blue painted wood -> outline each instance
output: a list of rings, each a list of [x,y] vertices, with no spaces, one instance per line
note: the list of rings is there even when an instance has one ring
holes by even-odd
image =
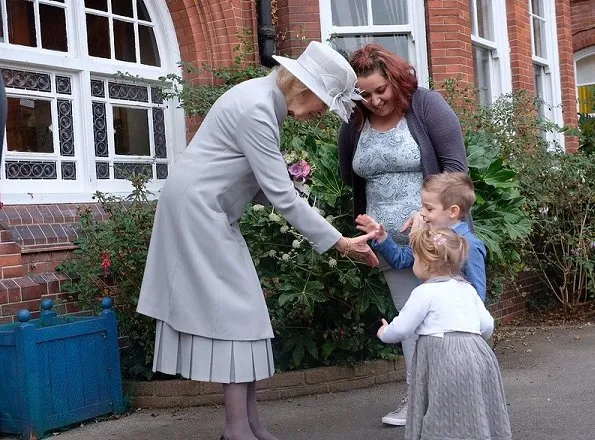
[[[106,297],[102,302],[103,312],[97,317],[75,318],[57,316],[53,309],[51,300],[42,300],[40,318],[32,321],[30,312],[23,310],[16,315],[21,324],[0,326],[0,433],[20,434],[27,438],[42,437],[45,432],[109,413],[124,411],[119,355],[117,321],[111,308],[113,301]]]

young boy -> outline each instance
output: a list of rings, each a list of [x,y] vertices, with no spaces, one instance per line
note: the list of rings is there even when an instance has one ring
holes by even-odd
[[[469,247],[468,256],[463,269],[464,275],[477,291],[482,300],[485,301],[486,293],[486,270],[485,266],[486,250],[484,245],[471,231],[469,226],[464,220],[468,215],[475,200],[474,186],[472,180],[466,173],[458,172],[451,172],[433,175],[425,179],[422,188],[422,208],[420,214],[424,223],[433,229],[442,228],[451,228],[457,234],[463,237],[468,241]],[[397,245],[387,233],[383,225],[379,224],[371,217],[367,215],[360,215],[356,220],[359,230],[367,232],[380,231],[377,239],[372,242],[372,248],[379,252],[391,267],[398,269],[413,267],[414,258],[411,248]]]

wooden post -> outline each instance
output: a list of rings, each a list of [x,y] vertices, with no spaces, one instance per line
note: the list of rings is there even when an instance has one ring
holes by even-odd
[[[113,301],[110,297],[104,297],[101,303],[102,308],[101,317],[105,319],[107,332],[108,344],[108,352],[109,360],[108,369],[110,377],[110,392],[112,399],[112,405],[114,413],[122,413],[125,409],[122,394],[122,384],[119,351],[117,321],[114,313],[111,309]]]
[[[24,438],[29,439],[36,439],[43,437],[44,414],[42,403],[39,398],[40,394],[38,390],[40,386],[39,375],[36,358],[36,327],[28,322],[31,318],[31,313],[27,310],[20,310],[17,314],[17,319],[22,324],[15,329],[16,355],[18,380],[21,388],[21,431]]]

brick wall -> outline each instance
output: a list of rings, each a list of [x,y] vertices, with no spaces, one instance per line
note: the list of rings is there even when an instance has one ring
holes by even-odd
[[[291,398],[299,396],[343,391],[367,387],[392,382],[405,380],[405,371],[404,358],[394,361],[387,361],[381,360],[357,364],[354,368],[334,366],[280,373],[268,379],[258,381],[256,394],[259,400],[274,400]],[[222,384],[184,380],[169,380],[149,382],[130,382],[125,384],[125,389],[137,408],[155,408],[188,407],[223,403],[223,391]]]
[[[296,58],[300,54],[310,41],[321,41],[319,0],[276,0],[276,9],[274,12],[274,20],[277,32],[277,52],[282,55]]]
[[[534,79],[532,57],[531,37],[529,21],[529,5],[527,1],[507,0],[507,11],[508,31],[510,46],[510,53],[512,80],[512,86],[513,90],[525,89],[534,92]]]
[[[546,294],[546,287],[541,277],[535,273],[524,272],[519,274],[515,282],[505,286],[504,290],[498,299],[498,302],[488,305],[488,309],[496,321],[500,324],[505,324],[511,320],[520,318],[524,316],[526,312],[527,302],[532,296],[538,296]]]
[[[64,292],[63,283],[69,280],[64,274],[55,272],[56,266],[72,256],[72,252],[75,248],[73,242],[78,236],[77,226],[79,209],[90,209],[96,219],[106,219],[106,214],[101,212],[97,204],[56,204],[52,205],[29,205],[7,206],[0,210],[0,323],[13,322],[17,311],[27,307],[37,318],[41,300],[45,298],[55,299],[56,303],[54,310],[58,313],[75,313],[80,311],[80,307],[69,294]]]
[[[571,10],[572,47],[574,52],[595,45],[595,0],[573,0],[570,2]]]
[[[248,0],[166,0],[175,27],[183,62],[192,64],[199,67],[205,64],[214,68],[233,65],[237,53],[234,49],[241,43],[242,39],[250,40],[254,47],[257,48],[257,26],[256,5],[254,1]],[[191,82],[199,82],[205,84],[213,84],[214,80],[211,74],[203,73],[199,75],[193,74],[185,74],[185,78]],[[200,125],[201,119],[196,117],[187,119],[187,139],[190,140]],[[256,60],[257,52],[250,59],[245,60],[250,62]]]
[[[474,84],[474,71],[471,40],[471,20],[468,0],[428,0],[426,7],[426,15],[428,46],[429,50],[428,63],[431,77],[438,83],[445,79],[459,76],[463,84]]]

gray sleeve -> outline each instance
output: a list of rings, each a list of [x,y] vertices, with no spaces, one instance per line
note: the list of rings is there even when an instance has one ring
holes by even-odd
[[[264,196],[279,213],[291,224],[303,234],[317,252],[322,253],[328,250],[341,238],[341,234],[299,196],[288,174],[285,161],[279,149],[279,132],[273,110],[262,105],[255,108],[241,118],[236,130],[236,143],[247,159]]]
[[[424,119],[426,128],[437,158],[441,172],[467,171],[466,149],[464,143],[460,121],[452,109],[442,96],[437,92],[427,93],[424,104]]]

